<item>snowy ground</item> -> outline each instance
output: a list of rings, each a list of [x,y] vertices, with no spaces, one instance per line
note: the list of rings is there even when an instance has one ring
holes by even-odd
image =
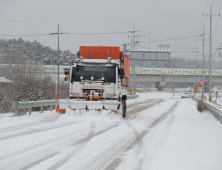
[[[127,112],[129,115],[124,119],[112,112],[104,110],[102,111],[79,111],[67,110],[66,114],[60,115],[50,111],[31,115],[27,115],[19,117],[0,118],[0,169],[34,169],[38,170],[51,169],[93,169],[116,169],[121,170],[130,169],[159,170],[157,169],[174,170],[202,170],[207,169],[222,170],[221,160],[222,156],[222,126],[212,115],[207,112],[199,113],[196,108],[196,103],[191,99],[181,99],[179,94],[166,93],[150,92],[148,93],[140,93],[138,99],[132,99],[127,101],[128,108]]]

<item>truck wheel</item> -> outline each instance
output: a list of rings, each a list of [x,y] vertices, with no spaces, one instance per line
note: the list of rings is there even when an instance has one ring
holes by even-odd
[[[122,102],[122,117],[125,118],[126,116],[126,99],[123,99]]]

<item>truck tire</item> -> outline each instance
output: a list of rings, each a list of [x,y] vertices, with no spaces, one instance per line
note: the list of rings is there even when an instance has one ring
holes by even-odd
[[[126,101],[125,97],[122,101],[122,117],[125,118],[126,116]]]

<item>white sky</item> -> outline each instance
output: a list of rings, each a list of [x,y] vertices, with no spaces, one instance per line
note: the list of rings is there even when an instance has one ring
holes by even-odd
[[[1,0],[0,3],[1,8],[0,13],[0,34],[4,35],[45,34],[57,32],[57,24],[60,24],[60,31],[71,33],[93,33],[116,32],[125,32],[133,30],[133,22],[135,22],[136,30],[140,30],[139,44],[138,49],[149,48],[149,32],[151,37],[151,41],[150,45],[152,50],[158,49],[158,45],[167,44],[171,45],[172,57],[178,57],[191,58],[195,56],[193,52],[197,46],[199,51],[202,51],[202,43],[201,38],[194,37],[185,39],[175,40],[160,42],[152,42],[152,40],[160,40],[192,36],[202,34],[201,19],[204,26],[205,24],[206,35],[206,39],[209,38],[209,17],[202,17],[202,13],[209,13],[211,3],[213,2],[213,14],[216,15],[222,12],[222,0],[78,0],[13,0]],[[60,39],[60,46],[62,50],[69,50],[74,53],[78,52],[79,46],[84,45],[88,46],[93,45],[120,46],[124,43],[129,43],[129,39],[130,33],[125,33],[121,34],[99,35],[63,35]],[[213,54],[222,42],[222,16],[213,16]],[[34,39],[47,46],[57,49],[57,36],[41,36],[35,37],[31,37],[22,37],[23,39],[33,41]],[[205,41],[206,55],[208,55],[209,41]],[[7,39],[15,37],[0,36]],[[201,58],[202,53],[198,53],[198,58]]]

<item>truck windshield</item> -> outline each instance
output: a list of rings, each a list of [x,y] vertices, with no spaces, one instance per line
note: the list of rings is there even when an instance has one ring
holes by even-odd
[[[114,67],[108,67],[86,66],[77,66],[72,68],[72,76],[71,81],[81,81],[80,77],[82,76],[84,78],[81,80],[91,80],[91,77],[95,78],[92,80],[97,81],[102,81],[102,77],[104,77],[104,82],[113,83],[117,82],[116,81],[116,68]]]

